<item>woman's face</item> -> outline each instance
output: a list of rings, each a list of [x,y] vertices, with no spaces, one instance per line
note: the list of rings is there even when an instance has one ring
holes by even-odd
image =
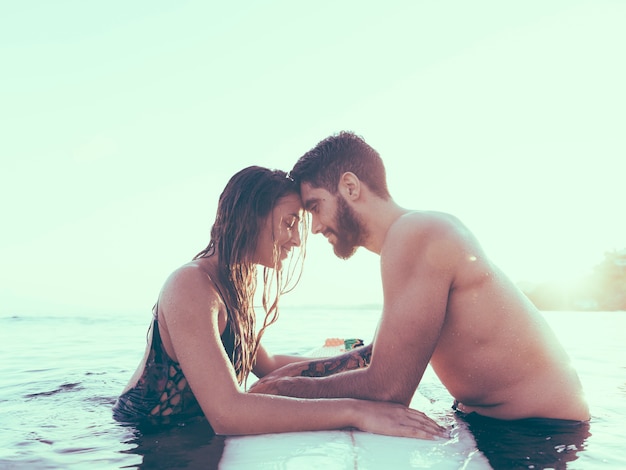
[[[279,199],[271,212],[262,225],[257,243],[256,254],[256,263],[271,268],[281,268],[283,260],[287,258],[292,248],[301,244],[299,229],[300,221],[303,209],[300,197],[296,194],[290,194]],[[275,252],[278,259],[274,260]]]

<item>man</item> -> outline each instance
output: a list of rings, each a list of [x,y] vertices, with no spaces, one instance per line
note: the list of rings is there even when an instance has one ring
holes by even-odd
[[[500,420],[518,420],[526,418],[551,418],[557,420],[587,421],[590,417],[579,379],[567,355],[538,310],[488,258],[471,232],[454,216],[436,212],[407,210],[394,203],[387,188],[385,171],[380,155],[361,138],[353,133],[341,132],[322,141],[298,161],[290,174],[299,183],[304,206],[312,215],[312,231],[327,236],[337,256],[348,259],[360,245],[380,256],[384,301],[383,312],[372,347],[354,351],[341,359],[334,358],[289,366],[256,384],[251,391],[312,398],[351,397],[409,404],[429,362],[443,384],[455,399],[455,409],[464,414],[472,413]]]

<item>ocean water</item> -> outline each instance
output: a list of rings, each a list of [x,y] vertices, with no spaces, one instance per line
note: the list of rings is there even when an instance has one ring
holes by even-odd
[[[217,468],[228,438],[210,436],[202,423],[151,433],[117,424],[111,417],[111,407],[143,355],[150,313],[149,309],[134,315],[120,316],[0,316],[0,469],[30,469],[135,468],[140,469]],[[580,374],[592,412],[590,434],[580,450],[556,449],[568,453],[567,463],[555,463],[554,468],[583,469],[626,468],[626,454],[623,435],[626,421],[626,347],[623,339],[626,328],[626,312],[544,312],[546,317],[567,349]],[[359,337],[369,341],[373,335],[379,313],[379,309],[315,308],[284,307],[279,322],[268,329],[264,342],[269,351],[280,353],[303,353],[322,344],[326,337]],[[430,393],[444,393],[432,375],[419,387]]]

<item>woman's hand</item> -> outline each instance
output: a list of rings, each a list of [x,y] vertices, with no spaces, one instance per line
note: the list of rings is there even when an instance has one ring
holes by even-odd
[[[433,420],[420,411],[406,407],[402,404],[351,399],[355,406],[352,417],[353,426],[362,431],[392,436],[417,438],[430,440],[450,436],[447,431]],[[299,383],[304,380],[310,381],[316,379],[297,377],[273,377],[268,380],[264,379],[251,387],[250,392],[306,398],[315,398],[316,394],[311,388]]]
[[[417,438],[430,440],[449,437],[449,432],[423,413],[396,403],[367,401],[359,401],[357,406],[364,409],[358,412],[357,423],[356,427],[362,431],[392,436]]]

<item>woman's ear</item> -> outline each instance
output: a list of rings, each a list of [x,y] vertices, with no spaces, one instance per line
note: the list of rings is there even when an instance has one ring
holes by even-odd
[[[344,172],[340,178],[339,185],[339,189],[340,193],[348,200],[355,200],[359,198],[361,189],[361,183],[358,177],[354,173],[350,172]]]

